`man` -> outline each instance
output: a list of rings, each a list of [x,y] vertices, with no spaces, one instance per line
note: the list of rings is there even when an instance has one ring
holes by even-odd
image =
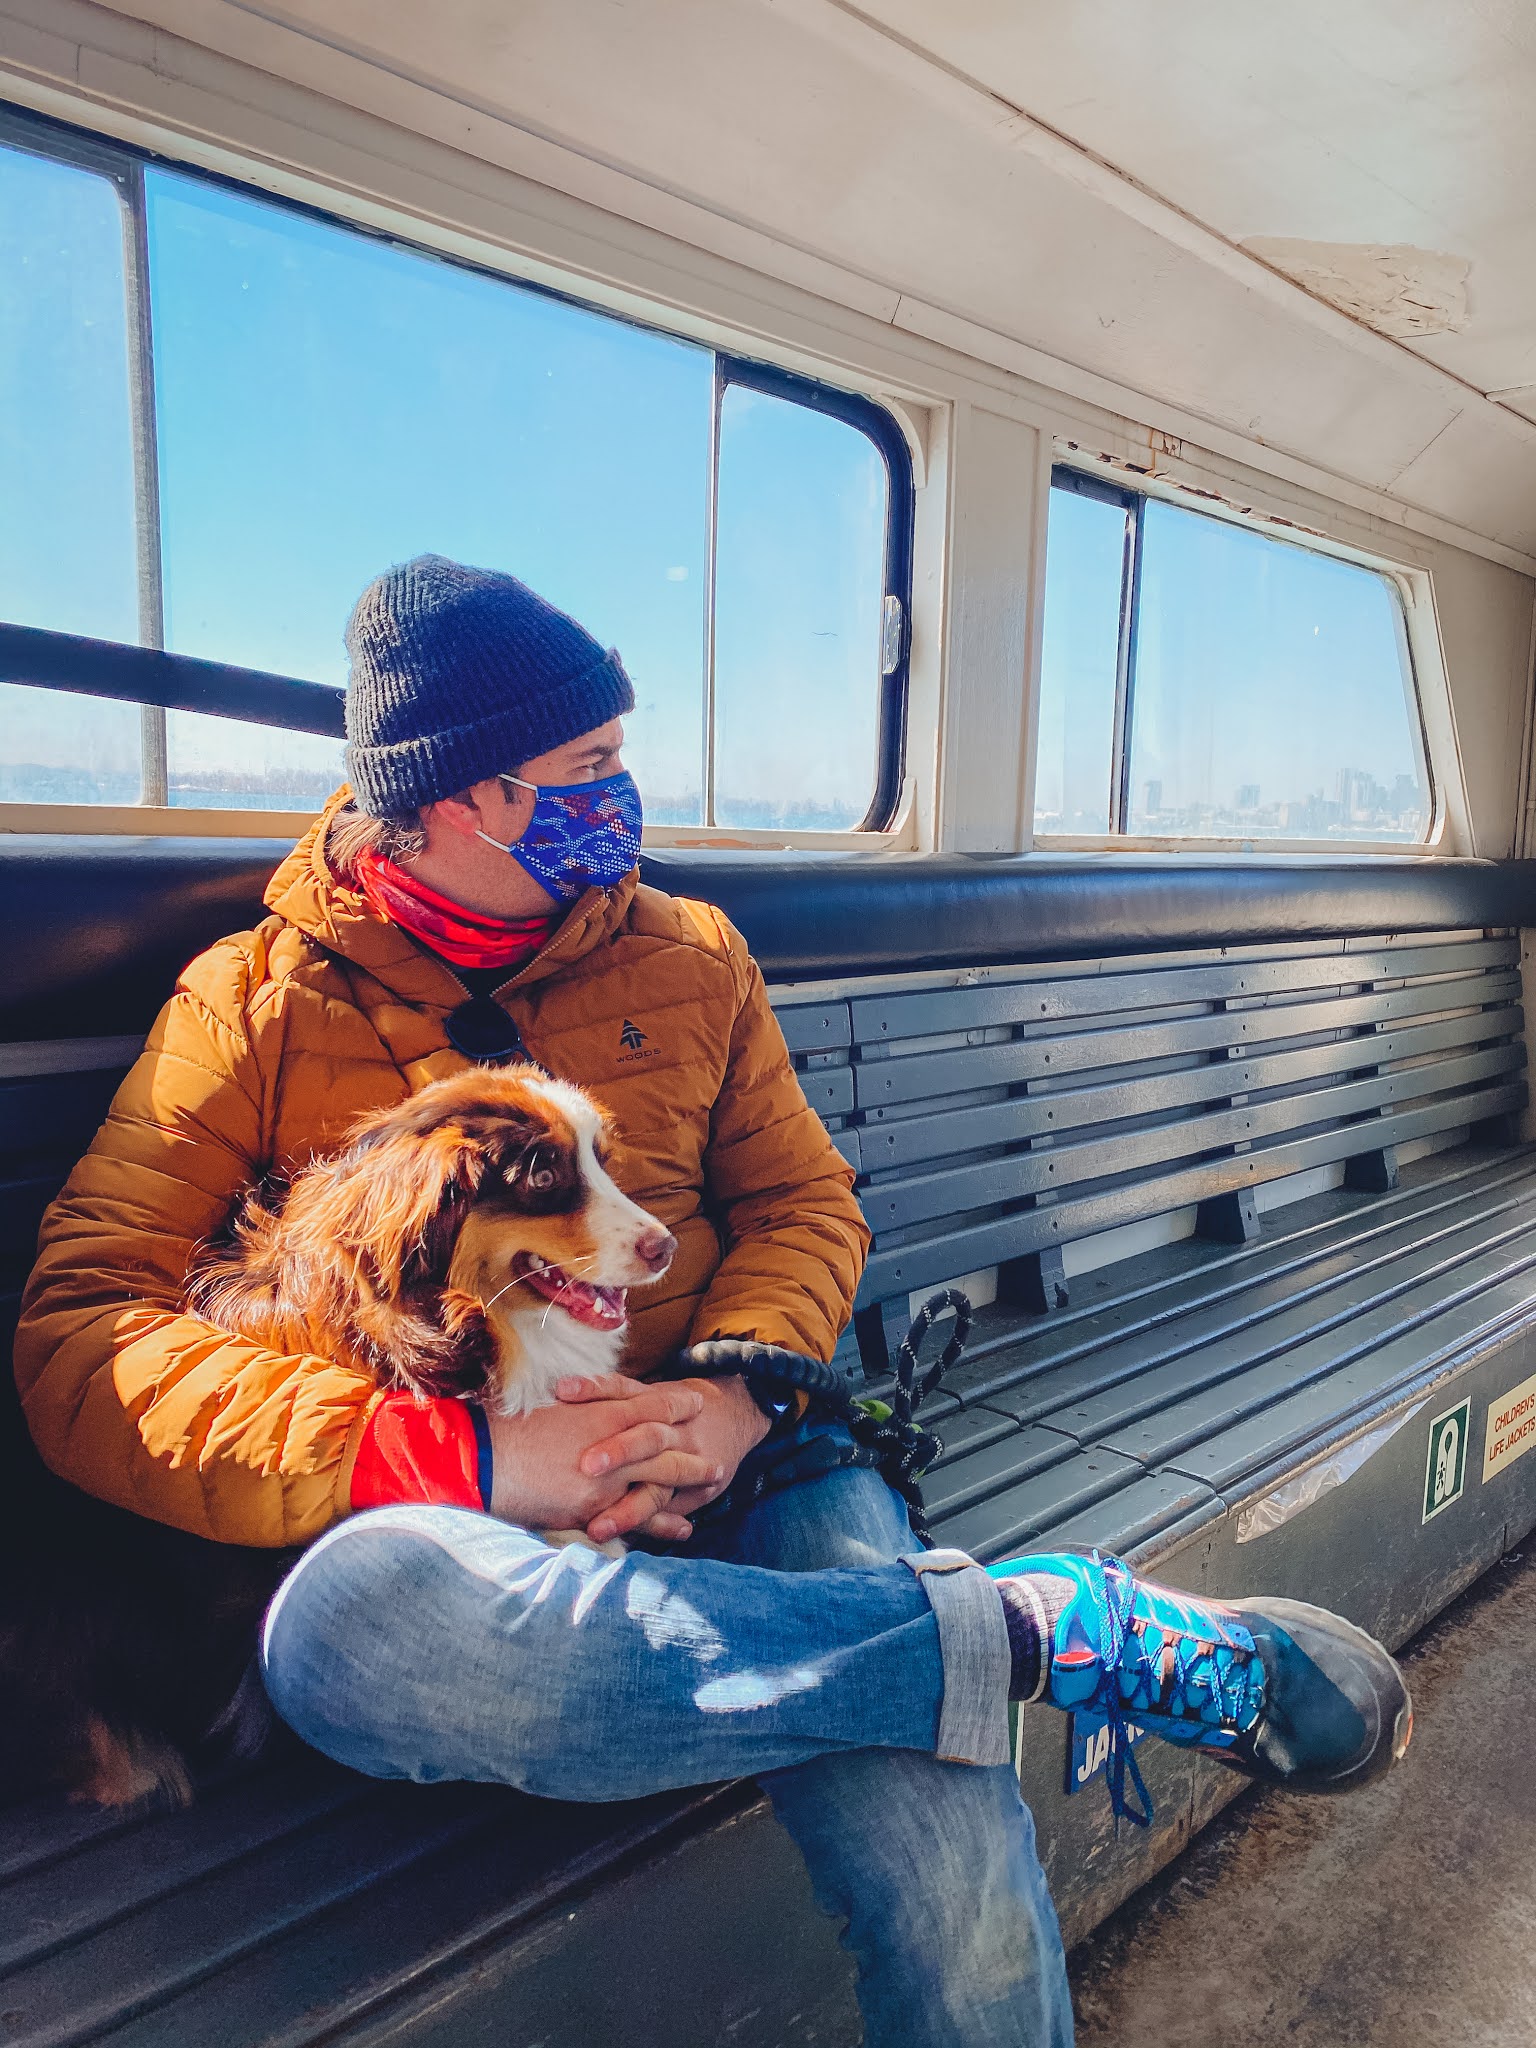
[[[760,1776],[855,1957],[870,2048],[1043,2048],[1071,2040],[1061,1945],[1006,1744],[1005,1699],[1100,1705],[1275,1781],[1334,1789],[1383,1769],[1407,1741],[1407,1696],[1386,1653],[1334,1617],[1279,1602],[1226,1611],[1143,1587],[1120,1568],[1074,1557],[1029,1558],[990,1575],[959,1553],[919,1549],[898,1498],[872,1471],[845,1466],[695,1531],[692,1520],[764,1446],[839,1430],[753,1392],[753,1346],[771,1342],[826,1360],[849,1313],[867,1240],[848,1171],[799,1091],[754,963],[723,916],[638,886],[639,798],[619,759],[631,688],[617,657],[511,577],[426,556],[377,579],[352,615],[346,790],[274,876],[263,925],[214,947],[188,968],[92,1148],[47,1218],[16,1354],[28,1421],[48,1462],[86,1490],[223,1544],[309,1547],[274,1598],[263,1632],[262,1673],[277,1709],[317,1747],[378,1776],[503,1780],[554,1797],[608,1800],[746,1773]],[[668,1276],[636,1300],[625,1377],[563,1384],[556,1405],[513,1420],[379,1393],[347,1360],[267,1354],[184,1313],[187,1262],[251,1185],[333,1147],[357,1114],[395,1101],[473,1058],[531,1057],[600,1097],[621,1135],[616,1177],[679,1241]],[[643,1384],[661,1362],[711,1339],[737,1340],[744,1375]],[[574,1526],[645,1541],[624,1558],[545,1546],[530,1529]]]

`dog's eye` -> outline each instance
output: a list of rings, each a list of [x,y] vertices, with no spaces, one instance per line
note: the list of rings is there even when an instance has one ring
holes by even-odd
[[[526,1171],[526,1181],[529,1188],[536,1192],[545,1192],[553,1188],[556,1182],[556,1173],[547,1155],[536,1151],[529,1158]]]

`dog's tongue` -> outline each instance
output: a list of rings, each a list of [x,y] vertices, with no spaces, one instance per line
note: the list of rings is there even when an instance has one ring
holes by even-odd
[[[532,1290],[561,1308],[579,1322],[599,1330],[615,1330],[627,1320],[626,1289],[603,1287],[576,1278],[560,1267],[546,1264],[539,1266],[525,1265],[520,1276]]]

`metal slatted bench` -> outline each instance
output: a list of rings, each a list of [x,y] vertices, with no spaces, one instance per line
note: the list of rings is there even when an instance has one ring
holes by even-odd
[[[1481,1477],[1488,1416],[1536,1370],[1536,1150],[1514,1142],[1527,1097],[1518,943],[1480,930],[1071,963],[854,986],[779,1014],[853,1164],[874,1241],[855,1314],[856,1355],[877,1386],[911,1308],[929,1287],[974,1272],[997,1299],[981,1312],[967,1358],[929,1409],[946,1449],[925,1487],[936,1538],[987,1560],[1066,1544],[1116,1549],[1206,1592],[1285,1591],[1333,1603],[1397,1644],[1536,1520],[1536,1460]],[[1065,1924],[1084,1928],[1158,1864],[1232,1787],[1219,1772],[1155,1745],[1145,1766],[1160,1813],[1150,1838],[1113,1841],[1103,1802],[1069,1792],[1060,1725],[1025,1717],[1017,1753]],[[1442,1512],[1425,1494],[1434,1426],[1452,1412],[1461,1484]],[[1174,1240],[1123,1256],[1150,1233]]]
[[[985,944],[960,916],[900,974],[793,952],[727,862],[701,887],[735,915],[765,961],[805,1089],[854,1167],[876,1240],[843,1363],[875,1389],[912,1302],[940,1282],[967,1279],[984,1301],[968,1356],[931,1409],[947,1448],[926,1486],[938,1537],[988,1558],[1066,1543],[1106,1545],[1204,1592],[1293,1591],[1333,1603],[1397,1642],[1536,1522],[1536,1457],[1483,1471],[1489,1416],[1536,1368],[1536,1152],[1514,1141],[1526,1087],[1511,897],[1478,880],[1471,914],[1434,920],[1428,883],[1393,939],[1344,916],[1341,932],[1198,947],[1186,929],[1182,951],[1071,941],[1045,959],[1007,916]],[[86,1816],[46,1803],[0,1815],[0,2044],[177,2044],[583,2042],[599,2036],[766,2044],[856,2039],[848,1966],[810,1898],[799,1860],[746,1784],[616,1808],[555,1807],[489,1788],[377,1786],[293,1749],[254,1775],[215,1782],[180,1816]],[[44,1039],[49,1005],[27,990],[0,1058],[6,1248],[17,1277],[37,1213],[92,1130],[146,1016],[148,939],[104,944],[99,984],[137,993],[85,1005],[102,1038]],[[1233,1787],[1219,1770],[1151,1744],[1141,1758],[1159,1813],[1151,1832],[1113,1835],[1100,1788],[1070,1790],[1075,1754],[1060,1716],[1039,1714],[1019,1724],[1019,1764],[1069,1937],[1086,1929],[1176,1849]],[[175,929],[180,952],[234,924],[227,896]],[[1428,1498],[1449,1418],[1459,1424],[1441,1500]],[[25,1462],[14,1414],[0,1441],[14,1468]],[[797,931],[817,899],[791,876]]]
[[[1203,1230],[1241,1238],[1257,1231],[1256,1190],[1309,1168],[1349,1160],[1353,1185],[1391,1179],[1397,1147],[1511,1116],[1525,1101],[1517,944],[1445,933],[1439,943],[1234,950],[1185,962],[1109,961],[1090,974],[1077,966],[959,988],[885,992],[781,1013],[812,1093],[859,1172],[863,1205],[876,1239],[861,1291],[860,1339],[866,1362],[882,1354],[868,1308],[977,1267],[1007,1266],[1006,1293],[1038,1310],[1066,1300],[1062,1247],[1126,1223],[1201,1203]],[[846,1053],[805,1049],[816,1036]]]

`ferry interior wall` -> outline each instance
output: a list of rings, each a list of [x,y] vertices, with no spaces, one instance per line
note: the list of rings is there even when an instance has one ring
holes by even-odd
[[[935,1540],[986,1561],[1080,1545],[1197,1595],[1278,1594],[1331,1605],[1396,1649],[1529,1536],[1536,1514],[1536,1171],[1526,1000],[1536,896],[1532,755],[1536,499],[1536,170],[1536,24],[1463,0],[1434,10],[1197,0],[1177,9],[894,0],[530,0],[496,11],[462,0],[0,0],[0,1318],[8,1351],[42,1216],[94,1135],[184,964],[262,917],[267,878],[342,780],[343,622],[368,578],[423,551],[513,571],[620,651],[637,690],[625,754],[646,798],[643,881],[721,907],[752,948],[805,1094],[849,1167],[873,1244],[834,1366],[855,1396],[889,1398],[908,1321],[936,1289],[960,1288],[976,1312],[965,1353],[921,1412],[944,1446],[922,1485]],[[759,2048],[859,2040],[850,1964],[757,1784],[745,1779],[621,1804],[559,1804],[496,1786],[381,1782],[293,1742],[195,1767],[190,1804],[72,1805],[0,1760],[0,2038],[11,2048],[641,2042]],[[1095,1726],[1022,1711],[1014,1754],[1066,1940],[1078,1942],[1182,1851],[1240,1787],[1210,1760],[1152,1741],[1138,1748],[1153,1824],[1114,1825]],[[178,1535],[75,1492],[41,1465],[8,1373],[0,1391],[0,1649],[31,1593],[28,1530],[60,1527],[47,1581],[75,1587],[70,1655],[89,1656],[84,1616],[149,1555],[183,1588],[200,1570]]]

